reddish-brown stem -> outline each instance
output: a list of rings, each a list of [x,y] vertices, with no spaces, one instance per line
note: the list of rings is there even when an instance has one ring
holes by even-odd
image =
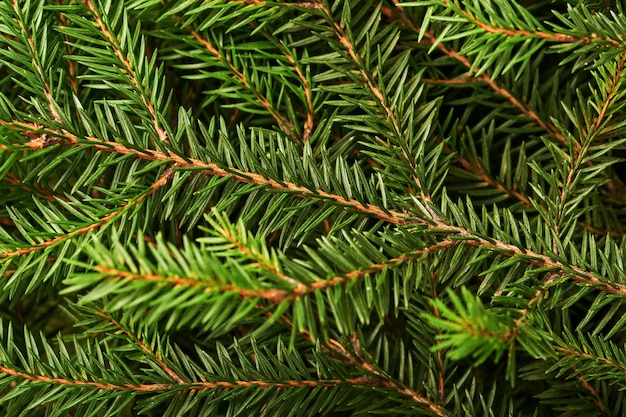
[[[134,200],[131,201],[121,208],[103,217],[96,222],[84,227],[76,229],[64,234],[30,247],[8,251],[0,250],[0,259],[4,259],[15,256],[21,256],[53,246],[65,240],[101,227],[114,219],[133,207],[137,206],[141,201],[153,193],[159,188],[167,183],[172,173],[169,169],[143,194]],[[36,140],[29,142],[35,149],[42,145]],[[1,151],[3,146],[0,146]]]
[[[152,392],[179,390],[181,386],[185,387],[189,390],[198,391],[216,389],[228,389],[249,388],[270,389],[307,388],[330,387],[339,385],[372,386],[372,379],[367,377],[321,380],[289,380],[282,382],[272,382],[260,380],[211,381],[197,381],[185,383],[168,384],[164,383],[140,384],[129,384],[119,385],[94,381],[71,379],[18,371],[7,366],[0,366],[0,373],[34,383],[91,388],[102,390],[123,391]]]
[[[220,282],[216,280],[197,280],[176,276],[165,276],[157,274],[143,274],[133,273],[103,266],[94,266],[95,270],[112,278],[117,279],[137,281],[150,281],[162,283],[166,283],[172,286],[177,286],[200,287],[207,291],[212,291],[224,293],[237,293],[244,297],[265,299],[277,303],[281,301],[285,297],[282,297],[283,291],[275,289],[261,290],[245,289],[231,284]]]
[[[70,84],[72,89],[75,93],[78,91],[78,87],[75,62],[71,59],[67,59],[68,69],[70,80]],[[68,56],[74,55],[73,54],[72,48],[70,44],[70,39],[67,35],[65,38],[67,45],[67,50]],[[67,26],[68,24],[67,19],[63,13],[60,13],[60,19],[63,26]]]
[[[25,183],[13,173],[9,172],[3,177],[7,182],[14,185],[20,185],[22,189],[28,192],[32,195],[35,195],[50,202],[54,202],[58,199],[65,201],[69,200],[64,196],[51,193],[50,191],[40,186],[36,185],[30,185]]]
[[[22,33],[27,40],[29,46],[28,51],[34,68],[44,87],[44,91],[43,92],[46,98],[51,116],[57,122],[61,123],[61,118],[57,111],[55,103],[52,97],[52,91],[42,68],[40,64],[35,43],[28,30],[24,25],[23,19],[17,19],[17,23],[19,26]],[[13,1],[11,4],[16,15],[20,15],[20,7],[17,3],[17,1]]]
[[[101,310],[98,314],[118,329],[130,339],[132,343],[158,363],[161,369],[165,371],[177,384],[185,384],[185,381],[171,368],[165,363],[161,357],[146,345],[146,343],[141,340],[141,337],[132,333],[107,313]]]
[[[189,169],[200,170],[209,175],[224,177],[232,177],[236,182],[262,185],[272,189],[290,193],[307,199],[328,200],[354,211],[394,224],[422,223],[420,219],[407,213],[402,213],[391,210],[387,210],[375,205],[362,203],[355,199],[346,198],[339,195],[320,190],[314,190],[285,181],[280,182],[273,179],[269,179],[257,173],[231,168],[226,169],[213,162],[205,162],[198,159],[184,158],[173,153],[167,154],[160,151],[139,151],[128,147],[118,142],[103,141],[94,137],[79,138],[70,132],[63,132],[49,131],[51,135],[63,138],[65,146],[88,146],[101,151],[117,153],[123,155],[132,154],[141,159],[152,161],[156,160],[171,161],[178,167],[182,169]],[[43,129],[35,124],[16,121],[10,122],[0,121],[0,125],[24,132],[39,132]],[[41,149],[41,142],[35,139],[23,144],[24,149]],[[10,150],[5,146],[0,144],[0,150]]]
[[[539,31],[534,31],[519,29],[510,29],[493,26],[480,20],[467,11],[460,8],[455,7],[463,16],[486,32],[496,34],[500,34],[509,37],[538,38],[557,43],[575,43],[580,42],[584,44],[589,44],[600,41],[609,43],[612,47],[622,47],[626,45],[626,42],[620,42],[616,40],[608,38],[601,38],[595,33],[590,37],[577,37],[569,35],[556,33],[550,33]],[[449,0],[442,0],[444,4],[450,5]]]
[[[252,94],[262,107],[264,107],[277,123],[279,128],[293,140],[297,143],[302,144],[304,140],[298,136],[295,128],[291,122],[283,116],[265,96],[254,87],[244,73],[242,72],[220,52],[220,50],[210,43],[207,39],[203,37],[189,26],[186,26],[187,29],[194,39],[200,43],[206,51],[213,55],[217,62],[228,69],[233,75],[234,79],[247,89]],[[181,17],[175,14],[174,17],[177,21],[181,21]]]
[[[102,20],[98,11],[91,0],[81,0],[84,5],[91,11],[94,16],[96,26],[108,42],[113,52],[123,67],[123,71],[121,71],[127,78],[133,87],[139,94],[142,103],[149,113],[151,117],[153,126],[160,141],[168,141],[167,133],[163,127],[161,127],[157,113],[151,101],[147,96],[143,86],[137,78],[136,72],[127,56],[122,52],[118,41],[106,25]]]
[[[302,283],[293,278],[286,275],[261,254],[251,249],[234,234],[226,228],[219,227],[215,230],[224,237],[228,241],[235,246],[240,253],[247,258],[254,261],[256,265],[272,274],[283,281],[294,287],[294,292],[298,293],[306,291],[306,286]]]

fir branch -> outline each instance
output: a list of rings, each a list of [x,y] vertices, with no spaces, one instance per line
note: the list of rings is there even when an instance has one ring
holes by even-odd
[[[159,151],[139,152],[135,149],[130,149],[119,143],[105,142],[91,137],[81,140],[76,136],[68,132],[48,131],[50,135],[64,139],[70,146],[89,146],[102,151],[124,154],[132,154],[141,159],[171,161],[179,168],[190,168],[204,171],[208,174],[223,177],[231,177],[243,183],[251,183],[321,201],[330,200],[349,208],[394,224],[411,224],[411,216],[391,211],[386,212],[377,206],[364,205],[360,202],[322,191],[315,191],[286,182],[280,183],[274,180],[265,178],[260,175],[235,169],[224,169],[214,164],[192,159],[186,159],[173,155],[166,155]],[[413,217],[415,223],[427,224],[430,229],[443,231],[447,234],[467,239],[468,244],[487,249],[512,257],[518,257],[533,265],[559,270],[572,275],[572,280],[599,288],[608,293],[617,294],[626,294],[626,284],[606,282],[581,268],[565,264],[548,256],[530,251],[522,251],[515,245],[496,240],[483,238],[461,227],[451,225],[435,218],[426,223],[420,219]],[[37,133],[41,128],[31,124],[18,122],[8,124],[4,122],[4,126]],[[83,233],[107,222],[125,211],[121,209],[109,215],[97,225],[88,226]],[[24,148],[37,149],[41,147],[40,141],[35,140],[25,143]],[[46,247],[64,239],[61,237],[45,245]],[[26,249],[27,253],[38,249]],[[19,251],[10,255],[22,254]]]
[[[114,269],[101,266],[95,266],[94,270],[111,280],[154,282],[160,284],[166,284],[173,287],[185,286],[195,288],[200,288],[205,291],[210,292],[230,293],[234,292],[244,297],[266,299],[276,303],[281,302],[284,298],[284,291],[276,289],[260,290],[254,290],[238,287],[232,284],[225,283],[214,281],[204,281],[175,276],[163,276],[156,274],[138,274]]]
[[[317,290],[322,290],[331,288],[337,285],[346,285],[352,282],[360,280],[369,275],[378,273],[386,269],[421,258],[428,254],[446,250],[453,248],[462,243],[459,240],[445,239],[431,246],[418,250],[413,251],[394,258],[392,258],[383,263],[372,264],[364,269],[354,270],[341,275],[333,276],[325,280],[320,280],[312,283],[308,286],[301,288],[295,288],[289,296],[294,297],[311,293]]]
[[[53,98],[53,93],[46,75],[47,69],[43,67],[38,50],[42,46],[34,44],[36,43],[29,29],[25,24],[26,20],[18,4],[17,0],[13,0],[10,4],[13,13],[16,17],[12,23],[17,26],[19,33],[12,33],[11,36],[18,36],[26,41],[22,43],[28,46],[26,52],[32,63],[34,71],[37,77],[39,82],[43,88],[43,92],[45,96],[50,114],[55,122],[61,123],[61,118],[57,110],[57,106]],[[42,42],[47,42],[46,39],[42,39]],[[21,52],[14,49],[15,53]],[[45,38],[46,33],[42,34]],[[37,27],[36,29],[42,30]],[[4,35],[7,37],[10,35]]]
[[[23,190],[27,191],[31,194],[51,202],[55,202],[59,199],[64,201],[68,201],[67,197],[54,193],[47,189],[39,185],[31,186],[23,181],[23,179],[18,178],[15,174],[11,172],[7,172],[4,177],[7,182],[14,185],[19,185]],[[42,138],[42,143],[46,142],[46,138]]]
[[[34,383],[90,388],[99,390],[132,391],[137,393],[170,391],[184,389],[192,391],[198,391],[219,389],[230,390],[245,388],[274,389],[285,389],[329,387],[345,384],[353,386],[371,386],[371,379],[367,377],[361,377],[339,380],[290,380],[283,382],[272,382],[256,380],[214,381],[215,382],[196,381],[171,384],[163,383],[141,384],[136,385],[130,384],[120,385],[87,380],[73,380],[65,378],[23,372],[4,366],[0,366],[0,371],[4,374]],[[437,414],[443,416],[446,414]]]
[[[262,186],[309,199],[314,199],[320,201],[331,201],[340,206],[395,224],[407,224],[420,220],[407,214],[384,209],[370,204],[364,204],[357,200],[348,198],[320,190],[314,190],[285,181],[278,181],[255,173],[231,168],[227,169],[219,167],[216,163],[207,163],[198,159],[186,158],[173,154],[169,155],[161,151],[141,150],[127,147],[120,143],[103,141],[95,137],[80,138],[72,133],[43,129],[35,124],[16,121],[0,121],[1,125],[20,132],[37,133],[44,132],[52,136],[63,139],[63,144],[69,146],[80,146],[91,147],[104,152],[112,152],[122,155],[133,155],[138,158],[150,161],[171,161],[178,169],[190,169],[202,171],[210,175],[232,178],[238,182]],[[22,145],[21,149],[41,149],[41,140],[33,140]],[[12,150],[4,145],[0,145],[0,150]]]
[[[436,45],[437,49],[447,56],[462,64],[476,80],[486,83],[492,90],[514,106],[523,114],[533,120],[542,129],[562,143],[566,143],[565,139],[561,133],[554,126],[540,118],[532,108],[518,99],[509,91],[504,87],[495,82],[488,74],[484,73],[478,74],[478,71],[467,58],[442,42],[437,41],[437,37],[433,31],[426,30],[423,35],[432,45]],[[396,7],[395,9],[383,9],[387,16],[393,19],[399,19],[416,34],[422,34],[421,28],[415,25],[406,15],[403,8],[398,6],[401,4],[394,0]],[[400,13],[398,17],[395,12]]]
[[[33,252],[42,250],[53,246],[79,235],[83,235],[93,230],[101,227],[109,223],[120,216],[131,210],[159,188],[166,184],[171,175],[171,171],[166,171],[155,183],[151,185],[147,191],[134,200],[130,201],[123,207],[106,215],[90,225],[75,229],[66,234],[58,236],[54,238],[26,248],[17,249],[12,251],[0,250],[0,258],[7,259],[16,256],[23,256]],[[41,147],[40,140],[36,139],[28,142],[28,146],[35,149]]]
[[[236,81],[238,82],[252,94],[261,107],[265,108],[275,120],[281,131],[288,135],[291,139],[300,144],[306,142],[306,136],[300,138],[294,125],[286,118],[283,115],[254,85],[247,75],[241,71],[231,62],[226,57],[223,53],[208,40],[202,36],[183,21],[181,16],[173,15],[178,24],[187,29],[194,39],[203,46],[203,47],[220,65],[228,69]]]
[[[147,89],[148,81],[138,79],[144,74],[139,74],[136,66],[129,57],[123,50],[125,45],[121,45],[112,33],[107,23],[102,20],[101,13],[91,0],[80,0],[94,16],[94,22],[97,29],[108,43],[112,52],[120,64],[120,68],[123,75],[127,78],[129,83],[132,87],[139,95],[141,102],[150,115],[154,129],[159,140],[165,142],[169,141],[167,133],[161,122],[162,118],[158,113],[149,95],[154,93]],[[145,87],[142,81],[143,81],[147,84]],[[143,56],[139,58],[143,60]]]
[[[410,415],[619,415],[626,405],[624,353],[626,270],[624,265],[622,167],[625,149],[624,20],[620,6],[590,2],[561,6],[546,2],[423,0],[416,1],[340,0],[289,3],[263,0],[126,0],[13,0],[0,5],[0,311],[0,369],[0,413],[90,416],[145,415],[340,415],[392,413]]]
[[[351,350],[347,349],[344,345],[337,341],[332,339],[327,342],[329,348],[334,354],[338,354],[354,366],[362,369],[373,375],[381,380],[384,386],[408,397],[422,408],[440,417],[453,417],[452,413],[428,399],[409,387],[393,380],[390,376],[386,374],[364,358],[359,354],[360,350],[358,338],[353,337],[351,341],[352,345]]]

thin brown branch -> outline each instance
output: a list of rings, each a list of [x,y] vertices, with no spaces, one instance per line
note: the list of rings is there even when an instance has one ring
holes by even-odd
[[[165,363],[162,357],[147,346],[145,342],[142,341],[140,336],[132,333],[120,323],[104,311],[100,311],[98,314],[118,329],[130,339],[132,343],[158,363],[161,369],[167,373],[177,384],[185,384],[185,381],[171,368]]]
[[[47,80],[44,72],[41,66],[35,43],[27,28],[25,27],[23,19],[17,19],[16,21],[23,35],[26,39],[29,47],[28,50],[32,63],[44,87],[44,91],[43,92],[46,98],[49,110],[52,117],[56,122],[60,123],[61,119],[56,108],[55,102],[52,97],[52,91],[50,85]],[[21,16],[21,8],[17,3],[17,1],[13,1],[11,5],[16,16]]]
[[[620,54],[618,66],[615,75],[599,113],[595,120],[593,127],[594,129],[594,133],[599,134],[600,128],[605,120],[606,114],[609,107],[612,103],[616,96],[618,92],[618,87],[620,86],[622,79],[622,75],[625,69],[626,65],[626,50]]]
[[[494,34],[504,35],[508,37],[538,38],[557,43],[578,43],[589,44],[600,41],[608,43],[614,47],[622,47],[626,46],[626,42],[620,42],[616,40],[608,38],[600,38],[597,34],[593,33],[589,38],[584,36],[578,37],[557,33],[550,33],[539,31],[533,31],[521,29],[510,29],[494,26],[484,22],[469,12],[458,7],[461,14],[471,22],[486,32]],[[442,0],[443,4],[450,5],[450,0]]]
[[[355,199],[346,198],[339,195],[320,190],[313,190],[290,182],[268,179],[257,173],[231,168],[225,169],[214,163],[191,158],[184,158],[175,154],[166,154],[160,151],[145,150],[141,151],[127,147],[120,143],[100,140],[94,137],[80,138],[69,132],[60,132],[50,130],[49,134],[65,139],[63,143],[67,146],[88,146],[102,151],[117,153],[123,155],[132,154],[141,159],[152,161],[156,160],[172,161],[178,168],[200,170],[206,174],[222,177],[229,177],[238,182],[243,183],[253,184],[288,193],[308,199],[323,201],[327,200],[351,210],[394,224],[422,223],[422,220],[407,213],[403,213],[392,210],[387,210],[372,204],[365,204]],[[0,121],[0,125],[22,132],[37,132],[41,133],[42,128],[35,124],[16,121],[10,122]],[[41,146],[38,141],[34,140],[22,145],[24,149],[39,150]],[[11,150],[8,146],[0,145],[0,150]]]
[[[291,277],[283,273],[277,266],[272,264],[271,261],[252,247],[249,247],[227,228],[217,227],[215,230],[220,234],[238,250],[242,255],[251,260],[259,267],[269,272],[276,277],[294,287],[294,292],[298,293],[302,293],[306,291],[306,286],[302,283]]]
[[[371,75],[366,71],[361,58],[357,52],[354,44],[352,43],[344,29],[333,18],[330,11],[323,2],[318,2],[318,9],[322,11],[330,24],[332,24],[335,35],[350,57],[356,66],[362,79],[366,84],[369,90],[383,110],[393,133],[399,140],[403,140],[403,133],[397,117],[395,113],[387,101],[380,88]],[[427,203],[433,201],[428,190],[424,189],[419,178],[413,174],[412,179],[418,188],[421,199]],[[407,154],[404,147],[401,147],[401,152],[404,158],[411,167],[417,166],[417,162]],[[429,208],[426,203],[426,207],[432,217],[437,219],[437,214]]]
[[[76,70],[76,66],[75,62],[71,59],[67,59],[68,69],[70,80],[70,84],[73,92],[76,93],[78,92],[78,86]],[[72,47],[70,44],[70,36],[65,36],[67,47],[67,52],[68,56],[73,55]],[[63,13],[59,13],[59,17],[62,25],[66,27],[68,23],[67,19]],[[62,4],[59,0],[58,4]]]
[[[21,179],[11,172],[9,172],[3,177],[8,183],[21,186],[22,189],[28,192],[32,195],[35,195],[41,198],[51,202],[55,202],[59,199],[65,201],[69,200],[64,196],[51,193],[50,191],[40,186],[36,185],[32,185],[24,183]]]
[[[368,88],[386,114],[386,116],[391,123],[394,134],[399,138],[403,135],[396,116],[394,112],[391,108],[382,92],[370,74],[364,69],[361,58],[356,51],[355,47],[349,39],[346,33],[339,23],[333,19],[331,13],[321,1],[317,7],[322,11],[333,26],[333,29],[340,43],[345,49],[348,54],[357,67],[362,79],[364,80]]]
[[[413,401],[421,408],[432,412],[436,415],[442,417],[455,417],[449,411],[407,386],[395,380],[385,372],[378,370],[375,366],[364,359],[357,339],[353,336],[352,341],[352,349],[362,354],[356,356],[352,353],[341,343],[335,339],[329,338],[322,347],[322,350],[333,359],[348,363],[360,369],[364,370],[373,377],[365,375],[361,377],[369,381],[376,382],[403,395],[408,397]],[[313,343],[313,339],[308,330],[304,329],[299,331],[300,337],[309,342]],[[280,319],[290,326],[293,326],[293,322],[287,317],[283,315]],[[273,316],[271,312],[265,312],[269,317]]]
[[[94,269],[103,274],[107,275],[113,279],[117,279],[137,281],[151,281],[161,283],[166,283],[172,286],[177,286],[200,287],[207,291],[226,293],[237,293],[244,297],[265,299],[277,303],[283,300],[283,291],[275,289],[262,290],[246,289],[231,284],[220,282],[216,280],[206,281],[197,280],[176,276],[165,276],[157,274],[139,274],[102,266],[95,266]]]
[[[585,390],[589,392],[592,401],[597,408],[603,413],[607,413],[608,411],[602,402],[599,394],[595,388],[589,384],[582,373],[577,374],[577,379]]]
[[[327,348],[333,353],[343,358],[354,366],[363,370],[377,378],[384,387],[391,389],[409,398],[421,408],[441,417],[450,417],[452,414],[431,400],[398,381],[395,381],[391,376],[360,356],[352,353],[341,343],[333,339],[327,340]],[[360,349],[358,344],[352,347],[358,352]],[[354,344],[357,339],[353,339],[353,346]]]
[[[524,262],[540,267],[552,268],[559,273],[570,276],[571,279],[579,283],[596,287],[610,294],[617,294],[626,295],[626,284],[608,282],[603,280],[591,273],[573,265],[567,265],[548,256],[527,250],[522,250],[517,246],[503,242],[497,239],[486,239],[472,234],[462,227],[450,226],[440,221],[437,226],[448,233],[467,238],[466,243],[475,246],[487,249],[508,257],[518,256],[524,258]]]
[[[522,113],[531,119],[544,130],[562,143],[566,143],[564,136],[560,133],[556,127],[549,123],[544,122],[531,108],[520,101],[509,91],[503,87],[499,86],[490,76],[485,73],[476,76],[475,73],[479,70],[474,70],[474,74],[469,74],[473,77],[485,83],[495,92],[508,101]],[[472,68],[472,64],[465,56],[461,55],[453,49],[449,48],[441,42],[436,43],[437,39],[436,35],[430,31],[426,31],[423,36],[430,42],[437,45],[438,49],[447,56],[459,62],[469,70]],[[404,25],[416,33],[420,33],[420,28],[413,23],[407,16],[402,7],[397,7],[393,10],[387,7],[382,7],[382,12],[391,19],[400,19]],[[397,0],[393,1],[397,4]]]
[[[1,224],[9,226],[13,226],[15,225],[14,221],[10,218],[6,217],[0,217],[0,224]]]
[[[533,207],[533,206],[529,199],[523,194],[516,190],[507,188],[502,184],[493,178],[486,172],[478,161],[474,161],[475,165],[467,159],[456,154],[453,157],[466,171],[474,175],[489,186],[498,190],[507,196],[515,198],[527,207]],[[449,154],[454,152],[447,144],[444,148]]]
[[[318,290],[330,288],[339,285],[344,285],[351,281],[355,281],[369,275],[377,273],[389,268],[408,262],[412,260],[419,259],[430,253],[447,250],[458,246],[463,241],[449,239],[445,239],[435,244],[422,249],[413,251],[403,255],[390,259],[383,263],[371,264],[367,268],[351,271],[345,274],[334,276],[327,280],[322,280],[314,282],[306,288],[306,293],[310,293]],[[300,295],[295,290],[294,295]]]
[[[593,141],[600,133],[600,129],[606,117],[607,110],[615,98],[619,86],[621,82],[621,77],[626,65],[626,52],[623,52],[620,57],[618,67],[610,86],[606,92],[606,96],[602,104],[592,127],[593,132],[587,132],[582,144],[574,151],[576,155],[571,158],[568,169],[568,173],[564,183],[561,188],[555,220],[554,229],[557,236],[559,233],[559,224],[565,211],[575,179]],[[554,242],[553,252],[558,253],[556,242]]]
[[[121,208],[108,214],[97,221],[87,226],[75,229],[67,233],[26,248],[18,249],[10,251],[0,250],[0,259],[4,259],[15,256],[21,256],[48,248],[68,239],[78,235],[85,234],[90,231],[101,227],[137,205],[147,197],[166,184],[171,176],[172,172],[168,169],[148,190],[137,198],[130,201]],[[41,145],[36,139],[28,143],[35,149]],[[0,146],[0,150],[2,150],[3,146]]]
[[[158,392],[174,390],[179,390],[183,387],[193,391],[198,391],[218,389],[226,390],[244,388],[275,389],[332,387],[338,385],[371,386],[373,382],[371,378],[361,376],[356,378],[317,380],[288,380],[281,382],[276,382],[257,380],[213,381],[204,381],[170,384],[161,383],[145,384],[129,384],[119,385],[95,381],[71,379],[59,377],[52,377],[45,375],[21,372],[10,367],[0,365],[0,373],[34,383],[91,388],[102,390],[125,391],[148,392]]]
[[[308,80],[308,78],[304,73],[300,65],[286,49],[282,43],[276,41],[276,43],[280,48],[284,56],[293,67],[301,82],[303,91],[305,96],[306,108],[306,121],[304,125],[303,132],[302,142],[306,142],[312,134],[314,125],[314,116],[315,112],[313,104],[312,93],[312,89]]]
[[[229,70],[232,74],[234,79],[249,91],[255,98],[259,104],[267,110],[269,114],[273,117],[281,131],[288,135],[291,139],[297,143],[302,144],[305,140],[299,137],[296,129],[290,121],[282,115],[280,111],[259,91],[255,87],[243,72],[242,72],[220,52],[220,50],[213,45],[189,26],[186,26],[186,28],[196,41],[197,41],[215,58],[218,63]],[[172,16],[181,23],[182,18],[177,15]]]
[[[138,93],[142,103],[150,114],[154,128],[160,141],[169,142],[166,131],[160,124],[157,113],[149,97],[147,96],[143,86],[137,78],[136,72],[127,56],[124,55],[117,39],[102,20],[98,11],[91,0],[80,0],[91,12],[94,15],[95,23],[98,28],[111,47],[112,51],[122,65],[124,70],[121,72],[129,81],[133,87]]]
[[[482,82],[474,77],[465,76],[465,77],[456,78],[452,79],[437,79],[429,78],[425,77],[420,79],[421,82],[432,84],[462,85],[465,86],[470,83],[475,83]]]

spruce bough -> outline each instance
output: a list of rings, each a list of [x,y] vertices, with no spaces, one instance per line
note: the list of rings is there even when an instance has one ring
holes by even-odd
[[[304,416],[400,415],[423,416],[622,416],[626,411],[626,312],[623,302],[626,292],[624,227],[626,192],[624,183],[626,19],[620,3],[603,1],[424,0],[420,1],[315,0],[310,2],[181,0],[13,0],[0,3],[0,414],[10,416]]]

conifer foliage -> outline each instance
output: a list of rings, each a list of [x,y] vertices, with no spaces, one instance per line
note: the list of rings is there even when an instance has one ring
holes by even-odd
[[[0,3],[0,410],[2,416],[351,416],[355,415],[464,416],[620,416],[626,414],[626,271],[624,155],[626,151],[626,18],[620,2],[541,0],[316,0],[303,2],[254,0],[7,0]]]

